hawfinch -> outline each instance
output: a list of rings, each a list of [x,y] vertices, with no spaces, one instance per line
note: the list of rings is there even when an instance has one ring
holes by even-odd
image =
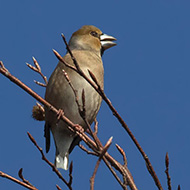
[[[81,125],[86,131],[87,127],[84,121],[80,115],[78,109],[75,99],[74,93],[64,76],[63,70],[65,70],[69,77],[74,88],[77,92],[80,105],[82,105],[82,92],[84,88],[85,100],[86,118],[90,125],[91,125],[95,118],[99,110],[101,103],[102,99],[100,95],[95,91],[87,81],[74,71],[67,67],[60,61],[57,66],[53,72],[49,80],[48,84],[46,88],[45,99],[54,106],[58,109],[62,109],[65,116],[69,118],[73,123]],[[104,85],[104,70],[101,57],[104,51],[109,48],[116,45],[113,41],[117,40],[114,37],[107,35],[94,26],[89,25],[85,25],[77,31],[73,33],[71,38],[69,42],[69,46],[80,67],[86,75],[90,78],[88,70],[90,70],[95,76],[102,89],[103,89]],[[50,147],[50,129],[53,135],[56,148],[55,166],[58,168],[68,169],[68,158],[75,145],[79,144],[80,138],[74,133],[69,130],[66,123],[61,120],[57,123],[57,115],[53,113],[49,108],[45,108],[45,124],[44,135],[46,139],[46,152],[48,152]],[[69,52],[63,57],[65,61],[68,65],[74,65]]]

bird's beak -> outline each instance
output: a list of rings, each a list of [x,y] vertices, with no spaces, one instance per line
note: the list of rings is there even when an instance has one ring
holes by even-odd
[[[113,37],[106,34],[102,34],[101,36],[100,34],[100,39],[102,48],[105,50],[116,45],[116,43],[112,41],[116,41],[116,38]]]

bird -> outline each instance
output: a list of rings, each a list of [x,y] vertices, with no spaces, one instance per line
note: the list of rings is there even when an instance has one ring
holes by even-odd
[[[101,105],[102,99],[101,97],[95,90],[86,80],[73,70],[65,65],[61,62],[59,62],[50,77],[47,86],[46,85],[45,100],[47,101],[59,110],[63,110],[65,116],[73,122],[73,123],[78,124],[83,127],[84,131],[87,130],[87,125],[84,120],[79,113],[77,105],[75,100],[75,96],[73,91],[69,85],[63,73],[63,69],[67,73],[72,84],[77,93],[78,97],[79,104],[82,104],[82,90],[85,94],[85,101],[86,119],[91,126],[96,117]],[[92,25],[83,25],[80,29],[73,33],[70,39],[68,44],[71,51],[85,75],[90,78],[88,70],[90,70],[96,78],[99,84],[102,89],[104,88],[104,69],[102,61],[102,56],[105,50],[116,45],[116,38],[103,33],[100,29]],[[50,148],[50,131],[52,132],[55,144],[56,149],[55,162],[55,168],[61,168],[67,171],[69,163],[69,155],[72,151],[75,146],[79,144],[80,139],[75,133],[68,129],[67,124],[61,120],[57,123],[57,115],[51,111],[51,109],[45,106],[45,119],[44,136],[46,140],[46,152],[48,152]],[[65,62],[69,65],[74,66],[74,63],[68,51],[63,58]]]

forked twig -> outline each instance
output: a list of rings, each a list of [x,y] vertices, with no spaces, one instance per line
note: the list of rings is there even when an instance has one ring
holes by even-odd
[[[0,176],[8,179],[26,188],[32,190],[39,190],[33,186],[30,185],[15,178],[1,171],[0,172]]]
[[[22,172],[23,172],[23,168],[21,168],[18,173],[19,177],[21,178],[23,182],[29,185],[30,185],[30,186],[35,188],[29,181],[24,178]]]
[[[35,67],[28,63],[26,63],[27,66],[34,71],[40,74],[43,79],[45,83],[42,83],[34,80],[35,83],[41,86],[46,87],[48,83],[46,75],[45,77],[41,71],[41,68],[37,61],[34,57],[32,57]]]

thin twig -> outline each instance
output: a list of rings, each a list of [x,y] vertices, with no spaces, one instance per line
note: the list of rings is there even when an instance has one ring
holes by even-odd
[[[73,66],[66,63],[65,61],[56,50],[53,49],[52,51],[53,51],[56,57],[60,60],[60,58],[62,63],[63,63],[69,68],[77,72],[77,69]]]
[[[56,186],[58,190],[62,190],[57,184]]]
[[[28,185],[28,184],[17,179],[1,171],[0,172],[0,176],[8,179],[26,188],[32,190],[39,190],[33,186]]]
[[[41,68],[37,61],[33,56],[32,58],[34,63],[39,72],[38,72],[41,76],[43,79],[45,83],[46,86],[48,84],[47,77],[43,75],[42,71],[41,73]]]
[[[35,188],[29,181],[24,178],[22,172],[23,172],[23,168],[21,168],[18,173],[19,177],[21,178],[23,182],[29,185],[30,185],[30,186]]]
[[[171,178],[169,174],[169,158],[168,153],[166,153],[165,160],[165,164],[166,168],[165,172],[167,177],[167,181],[168,189],[169,190],[173,189],[171,187]]]
[[[73,179],[72,173],[73,169],[73,162],[70,163],[69,172],[69,181],[68,183],[71,187]]]
[[[96,156],[97,156],[99,155],[95,152],[90,151],[86,149],[83,145],[79,144],[79,147],[88,154]]]
[[[38,81],[34,80],[35,83],[40,86],[44,87],[48,86],[47,85]]]
[[[72,190],[71,184],[70,184],[65,180],[61,174],[57,169],[54,164],[49,161],[45,156],[41,147],[39,147],[32,135],[28,132],[27,133],[29,138],[39,151],[41,153],[42,159],[43,160],[49,165],[56,174],[67,186],[70,190]]]
[[[107,142],[103,149],[101,154],[100,155],[98,160],[95,166],[95,167],[92,177],[90,179],[90,190],[94,190],[94,182],[97,171],[100,164],[101,160],[107,151],[110,146],[112,142],[113,137],[110,137],[110,138]]]
[[[34,80],[35,83],[41,86],[46,87],[48,83],[46,75],[45,77],[41,71],[41,68],[37,61],[34,57],[32,57],[35,67],[28,63],[25,64],[31,69],[39,74],[40,74],[40,75],[43,79],[45,83],[45,84]]]
[[[95,167],[92,177],[90,179],[90,190],[94,190],[94,182],[97,171],[101,161],[101,160],[100,156],[99,158],[95,166]]]
[[[121,186],[124,190],[127,190],[127,186],[123,184],[119,177],[118,177],[116,173],[111,166],[108,161],[104,156],[103,159],[103,160],[106,165],[116,179]]]
[[[96,118],[95,117],[94,124],[94,134],[97,135],[98,131],[98,122]]]
[[[79,74],[82,74],[83,72],[79,66],[79,65],[74,56],[72,53],[72,51],[70,49],[65,37],[63,34],[61,34],[62,38],[63,39],[66,46],[67,51],[68,51],[71,57],[71,59],[72,59],[77,71],[78,71]]]
[[[123,149],[117,144],[116,145],[116,146],[120,153],[122,154],[124,163],[124,167],[127,167],[127,160],[126,155]]]
[[[79,113],[81,117],[84,121],[87,126],[87,130],[88,129],[90,134],[93,138],[96,143],[96,144],[99,150],[101,148],[99,147],[103,147],[102,146],[99,140],[94,134],[89,123],[86,118],[86,114],[85,101],[85,93],[83,88],[82,93],[82,106],[80,105],[79,100],[78,93],[69,77],[69,76],[65,70],[64,69],[62,70],[66,80],[67,80],[67,81],[73,92],[75,97],[75,101],[77,105]]]

